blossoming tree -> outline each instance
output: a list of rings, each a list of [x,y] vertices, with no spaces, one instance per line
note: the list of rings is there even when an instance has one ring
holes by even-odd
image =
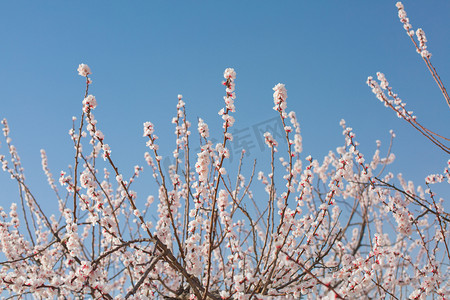
[[[342,120],[343,145],[325,156],[321,161],[302,155],[302,138],[296,113],[287,111],[287,90],[282,83],[273,88],[274,108],[283,125],[283,140],[276,140],[270,131],[263,135],[270,154],[267,161],[269,173],[257,172],[254,164],[249,175],[242,171],[243,153],[235,172],[225,164],[230,156],[229,146],[233,139],[230,129],[234,124],[236,72],[230,68],[224,71],[225,107],[218,112],[224,122],[221,142],[213,144],[207,124],[199,118],[197,128],[202,147],[198,153],[191,153],[191,129],[182,95],[178,96],[176,115],[171,122],[175,125],[176,147],[173,152],[174,162],[166,171],[162,166],[155,126],[150,122],[144,122],[143,131],[149,151],[145,153],[146,168],[153,174],[156,188],[146,200],[139,198],[131,186],[144,168],[136,165],[132,178],[125,178],[93,113],[97,106],[97,99],[89,93],[91,69],[82,63],[77,72],[87,80],[80,121],[70,132],[75,151],[75,163],[68,173],[61,171],[58,182],[66,189],[66,197],[62,196],[49,169],[45,150],[41,151],[43,169],[59,204],[60,216],[47,216],[27,184],[18,153],[12,142],[7,120],[2,121],[8,156],[0,155],[2,166],[20,186],[20,207],[13,203],[8,211],[0,207],[0,244],[5,260],[0,263],[0,288],[13,298],[30,294],[37,299],[59,298],[134,299],[285,299],[316,298],[341,299],[424,299],[429,295],[441,299],[449,299],[449,270],[450,254],[448,245],[450,216],[444,209],[443,202],[431,189],[433,183],[450,180],[449,165],[442,173],[427,176],[424,189],[384,170],[396,158],[390,151],[382,158],[379,146],[369,160],[361,153],[355,132]],[[446,153],[450,153],[445,138],[421,125],[391,88],[382,72],[377,74],[378,81],[369,76],[367,83],[379,99]],[[400,20],[450,106],[450,101],[444,86],[431,62],[423,29],[416,30],[417,42],[402,3],[397,3]],[[152,223],[150,210],[157,208],[157,220]],[[264,193],[253,193],[261,188]]]

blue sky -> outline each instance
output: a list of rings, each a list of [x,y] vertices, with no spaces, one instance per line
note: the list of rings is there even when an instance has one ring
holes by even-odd
[[[2,94],[0,102],[0,118],[8,118],[14,143],[18,149],[31,189],[49,210],[55,203],[41,168],[39,149],[46,149],[54,176],[73,162],[73,148],[67,134],[72,125],[71,116],[81,116],[81,104],[84,93],[84,80],[75,72],[79,62],[91,66],[93,83],[90,92],[95,95],[99,104],[95,112],[99,125],[112,149],[112,156],[126,175],[137,164],[144,165],[145,141],[142,137],[142,122],[151,121],[155,124],[163,155],[170,156],[174,145],[172,118],[175,114],[177,94],[184,94],[190,121],[195,125],[197,117],[202,117],[209,125],[212,134],[218,135],[222,123],[217,113],[223,106],[224,88],[221,84],[224,68],[233,67],[237,71],[235,128],[244,130],[277,115],[273,110],[272,87],[279,82],[285,83],[288,91],[288,110],[296,111],[302,130],[305,156],[310,154],[321,161],[323,156],[343,143],[339,121],[343,117],[354,130],[366,156],[372,156],[379,138],[385,151],[389,143],[389,130],[393,128],[397,135],[393,149],[398,158],[390,169],[421,185],[426,174],[442,172],[448,157],[378,101],[365,83],[368,76],[382,71],[394,89],[427,127],[449,136],[448,116],[450,111],[435,84],[399,22],[394,1],[88,1],[10,1],[2,3],[0,11],[1,40],[0,47]],[[449,57],[450,1],[406,1],[405,7],[414,29],[423,28],[427,36],[432,59],[445,84],[450,82],[450,62]],[[0,206],[8,207],[11,202],[18,201],[17,188],[5,173],[0,173]],[[259,160],[257,169],[264,169],[263,162],[268,153],[256,147],[250,156]],[[7,152],[2,141],[0,153]]]

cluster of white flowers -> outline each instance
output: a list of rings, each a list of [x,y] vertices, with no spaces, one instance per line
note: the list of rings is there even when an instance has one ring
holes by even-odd
[[[177,163],[176,166],[171,166],[171,174],[173,174],[173,169],[177,169],[178,164],[181,163],[180,155],[180,151],[182,151],[189,143],[189,137],[191,133],[189,129],[191,125],[189,121],[187,121],[185,113],[185,102],[181,99],[183,98],[181,94],[178,95],[177,112],[177,116],[172,119],[172,123],[176,125],[175,131],[176,137],[176,143],[177,147],[173,152],[173,156],[176,160]]]
[[[97,103],[96,98],[92,95],[88,95],[83,101],[83,110],[86,114],[89,110],[95,109],[97,105]]]
[[[420,28],[416,30],[416,35],[419,42],[419,49],[417,49],[417,51],[422,57],[427,58],[431,58],[431,53],[427,50],[427,46],[426,44],[427,40],[425,34],[425,33],[422,28]]]
[[[81,64],[79,65],[77,70],[79,75],[85,77],[86,77],[91,74],[92,74],[90,69],[88,65],[84,64]]]
[[[154,133],[154,125],[150,122],[146,122],[142,125],[144,126],[144,130],[143,137],[147,137],[150,139],[146,142],[146,146],[155,151],[159,149],[159,147],[155,142],[158,138],[159,137],[155,134]],[[154,157],[157,159],[155,160],[160,160],[159,157]]]
[[[224,113],[222,116],[222,118],[225,122],[223,124],[223,128],[226,129],[233,126],[235,121],[234,117],[229,115],[228,113]]]
[[[425,34],[425,33],[422,28],[418,28],[416,31],[416,35],[419,42],[419,45],[417,46],[415,41],[416,50],[424,59],[428,59],[431,58],[431,54],[428,50],[426,45],[427,41]],[[412,30],[412,26],[409,22],[409,19],[402,3],[397,1],[396,5],[398,9],[398,14],[400,21],[404,24],[403,26],[407,33],[411,38],[413,41],[414,35],[414,30]]]
[[[236,79],[236,73],[234,69],[232,68],[228,68],[226,69],[225,69],[224,73],[224,77],[225,79],[229,79],[233,80]]]
[[[111,156],[111,153],[112,151],[109,145],[107,144],[102,144],[103,155],[102,156],[105,161]]]
[[[150,122],[146,122],[142,125],[144,126],[144,131],[143,135],[144,137],[148,136],[148,137],[152,135],[154,132],[154,127],[152,123]]]
[[[276,148],[278,145],[277,141],[275,140],[270,132],[266,132],[264,133],[265,143],[271,148],[277,149]]]
[[[72,178],[69,174],[69,176],[66,176],[66,172],[65,171],[61,171],[60,174],[59,182],[61,186],[69,185],[67,187],[68,192],[69,191],[73,191],[72,186],[72,182],[71,184]]]
[[[412,37],[414,35],[414,31],[412,29],[411,31],[412,27],[410,23],[409,24],[409,19],[402,3],[397,1],[396,6],[398,9],[398,16],[401,22],[401,23],[405,24],[403,26],[406,31],[408,35]]]
[[[226,95],[224,98],[225,103],[228,110],[232,112],[235,112],[234,99],[235,101],[235,85],[234,81],[236,78],[236,73],[233,68],[227,68],[224,73],[224,78],[227,80],[223,83],[226,87]]]
[[[390,107],[396,112],[398,117],[406,120],[407,121],[414,121],[417,117],[413,113],[413,111],[409,111],[405,109],[406,103],[402,101],[402,100],[398,95],[394,93],[383,73],[377,71],[377,77],[380,82],[380,84],[370,76],[368,77],[367,82],[368,86],[371,87],[372,91],[381,102],[383,102],[386,107]],[[387,97],[383,90],[386,90],[391,99]]]
[[[195,165],[196,172],[198,173],[199,177],[199,181],[205,183],[207,182],[208,174],[208,167],[210,162],[209,155],[209,151],[208,149],[204,149],[199,153],[197,154],[198,158],[197,162]]]
[[[366,83],[367,83],[368,86],[372,88],[372,91],[381,102],[384,102],[386,98],[386,97],[380,86],[376,80],[374,80],[372,76],[369,76]]]
[[[293,126],[295,130],[294,139],[294,149],[296,153],[301,153],[303,149],[302,142],[302,138],[300,130],[300,126],[296,116],[295,112],[291,111],[288,115]]]
[[[83,188],[90,188],[95,186],[95,183],[94,178],[89,169],[86,169],[80,176],[80,183]]]
[[[444,169],[443,173],[441,174],[432,174],[428,175],[425,179],[426,184],[431,184],[440,183],[445,181],[446,178],[447,180],[447,182],[450,183],[450,160],[448,160],[447,163],[447,165]]]
[[[220,159],[223,157],[224,158],[229,158],[230,156],[230,151],[220,143],[217,143],[215,149]],[[216,166],[218,166],[219,162],[220,161],[216,161]]]
[[[201,136],[202,137],[206,139],[209,137],[209,130],[208,126],[201,117],[200,119],[199,117],[198,126],[198,131]]]
[[[287,97],[287,91],[284,84],[279,83],[273,88],[274,92],[273,96],[275,105],[273,109],[278,111],[284,116],[282,117],[286,117],[286,115],[285,111],[287,107],[286,101]]]
[[[235,107],[234,103],[235,97],[235,85],[234,81],[236,78],[236,71],[232,68],[227,68],[224,73],[224,78],[227,80],[222,83],[226,86],[226,96],[224,96],[224,100],[226,105],[226,109],[222,109],[219,111],[219,115],[222,115],[222,119],[224,120],[223,128],[224,128],[226,132],[228,128],[233,126],[234,122],[234,118],[228,114],[231,112],[235,112]]]
[[[9,131],[10,131],[8,123],[6,118],[2,119],[1,123],[3,126],[2,131],[4,136],[7,137],[9,136]]]

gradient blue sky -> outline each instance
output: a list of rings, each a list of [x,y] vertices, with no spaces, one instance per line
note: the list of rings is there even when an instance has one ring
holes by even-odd
[[[417,54],[398,19],[394,1],[240,1],[8,1],[1,4],[0,14],[1,38],[0,49],[2,90],[0,104],[0,118],[8,118],[14,145],[18,148],[30,187],[42,204],[50,209],[56,202],[48,187],[42,170],[39,149],[46,149],[51,170],[56,175],[73,163],[73,148],[67,132],[72,126],[71,116],[80,116],[85,81],[75,72],[79,63],[87,63],[93,71],[91,93],[96,96],[99,105],[95,112],[99,125],[112,149],[113,157],[125,174],[131,174],[133,165],[144,164],[145,141],[142,137],[142,122],[151,121],[155,124],[163,155],[170,155],[174,144],[172,118],[175,114],[177,94],[184,94],[190,121],[195,125],[197,117],[202,117],[209,124],[212,134],[218,134],[222,122],[217,113],[223,106],[223,69],[233,67],[236,71],[236,128],[245,129],[277,115],[273,110],[272,87],[279,82],[285,83],[288,91],[288,110],[296,111],[302,129],[305,157],[309,154],[321,161],[323,155],[343,144],[339,120],[343,117],[354,130],[366,156],[372,157],[378,139],[384,143],[382,149],[386,150],[389,143],[389,130],[394,129],[397,135],[393,148],[398,160],[389,168],[422,185],[425,175],[442,171],[449,157],[434,146],[377,100],[365,83],[368,76],[381,70],[410,110],[414,110],[425,126],[449,136],[449,110],[423,62]],[[450,38],[450,1],[404,1],[405,7],[414,29],[422,27],[426,33],[433,62],[445,83],[450,84]],[[11,202],[18,201],[17,187],[6,174],[0,172],[0,206],[8,207]],[[258,169],[262,169],[267,151],[252,151],[252,158],[258,158]],[[3,139],[0,152],[6,154]]]

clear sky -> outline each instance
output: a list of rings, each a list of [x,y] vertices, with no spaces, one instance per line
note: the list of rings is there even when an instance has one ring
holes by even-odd
[[[253,127],[278,115],[273,109],[272,87],[279,82],[285,83],[288,91],[288,110],[296,111],[302,130],[305,157],[310,154],[321,161],[323,156],[344,143],[339,122],[342,117],[353,128],[365,156],[372,157],[378,138],[386,151],[389,141],[389,130],[393,128],[397,135],[393,149],[397,159],[390,169],[422,185],[426,175],[443,171],[448,157],[377,100],[365,83],[368,76],[382,71],[394,89],[425,126],[450,137],[449,117],[450,110],[398,20],[395,1],[135,1],[3,1],[0,10],[0,79],[1,85],[0,118],[8,118],[14,145],[18,148],[31,190],[49,210],[56,203],[41,169],[40,148],[46,149],[51,170],[56,177],[74,161],[74,154],[68,131],[72,125],[71,116],[80,116],[84,90],[84,80],[75,72],[79,63],[91,66],[93,83],[90,92],[96,96],[98,104],[95,114],[107,143],[111,146],[113,157],[125,174],[131,174],[134,164],[144,165],[145,140],[142,136],[142,123],[149,120],[155,124],[163,156],[170,156],[174,145],[173,127],[170,122],[176,111],[177,94],[183,94],[195,132],[197,117],[202,117],[209,125],[212,134],[217,136],[222,123],[217,113],[223,106],[224,88],[221,84],[224,68],[233,67],[237,71],[235,129],[249,132],[246,142],[253,145],[250,156],[259,160],[257,170],[262,168],[269,151],[259,147]],[[432,59],[443,81],[450,87],[450,1],[405,1],[404,5],[414,29],[423,28],[427,36]],[[9,207],[10,203],[18,200],[17,187],[5,173],[0,173],[0,206]],[[6,154],[3,139],[0,152]]]

